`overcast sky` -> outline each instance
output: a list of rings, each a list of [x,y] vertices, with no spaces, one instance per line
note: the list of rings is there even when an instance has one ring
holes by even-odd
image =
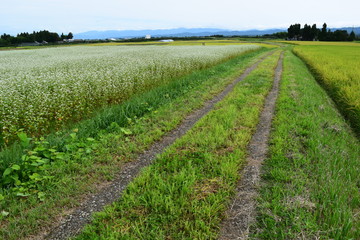
[[[174,1],[162,0],[44,0],[0,0],[0,33],[5,33],[15,34],[20,32],[38,30],[47,30],[60,33],[66,33],[70,32],[77,33],[92,30],[129,30],[152,29],[163,29],[183,27],[190,28],[221,28],[235,30],[278,28],[285,28],[294,23],[309,24],[318,23],[318,28],[325,22],[331,27],[360,26],[360,0],[304,0],[300,1],[282,0],[188,0],[178,0]]]

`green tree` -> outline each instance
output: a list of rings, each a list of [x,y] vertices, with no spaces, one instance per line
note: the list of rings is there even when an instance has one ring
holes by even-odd
[[[336,30],[333,34],[333,41],[347,41],[349,37],[349,35],[347,31],[345,30]]]
[[[295,36],[300,37],[301,35],[301,24],[294,24],[294,32]]]
[[[324,41],[327,40],[327,25],[328,24],[324,23],[320,33],[319,34],[319,39],[320,41]]]
[[[304,27],[301,32],[302,32],[302,40],[307,41],[311,41],[313,40],[311,34],[312,36],[311,32],[312,30],[310,25],[305,24]]]
[[[11,35],[4,33],[5,34],[1,35],[1,39],[5,40],[9,40],[11,37]]]
[[[294,38],[295,34],[294,31],[294,27],[295,26],[291,25],[290,26],[288,29],[288,38],[290,39]]]
[[[0,47],[5,47],[10,45],[10,42],[7,40],[0,38]]]
[[[316,24],[313,24],[311,28],[311,33],[310,37],[311,35],[311,40],[316,40],[318,39],[319,31],[317,28]]]
[[[298,39],[300,37],[301,33],[301,25],[299,24],[293,24],[295,25],[290,25],[290,27],[288,29],[288,38],[293,39],[293,38]]]
[[[282,39],[286,39],[287,35],[287,32],[278,32],[273,34],[275,38]]]
[[[354,41],[356,37],[354,31],[351,31],[351,32],[348,38],[348,41]]]

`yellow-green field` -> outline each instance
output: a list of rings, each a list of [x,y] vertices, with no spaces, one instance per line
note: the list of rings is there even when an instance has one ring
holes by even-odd
[[[311,67],[334,100],[340,107],[345,116],[352,122],[358,133],[360,132],[360,49],[360,44],[356,43],[318,43],[318,45],[306,45],[296,46],[294,49],[295,54],[299,56]]]
[[[290,44],[297,45],[301,45],[301,46],[305,45],[316,46],[356,46],[360,47],[360,42],[329,42],[321,41],[323,42],[317,41],[277,41],[275,42]]]

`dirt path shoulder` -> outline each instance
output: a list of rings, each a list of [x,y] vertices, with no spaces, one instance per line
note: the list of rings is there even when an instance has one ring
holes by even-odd
[[[284,52],[282,52],[275,70],[275,73],[273,86],[266,99],[255,134],[254,134],[248,147],[248,151],[247,164],[243,170],[239,173],[241,175],[241,179],[236,189],[236,194],[226,214],[227,218],[223,223],[219,239],[223,240],[236,239],[247,239],[249,234],[249,228],[255,219],[255,212],[256,204],[255,199],[257,195],[258,186],[260,178],[260,172],[262,164],[266,157],[268,150],[268,141],[270,133],[272,119],[274,114],[276,100],[278,95],[282,71],[283,57]]]
[[[187,116],[179,126],[164,136],[163,139],[153,144],[147,151],[140,155],[136,161],[127,163],[119,173],[113,182],[98,193],[89,197],[80,207],[63,219],[59,225],[44,237],[40,237],[37,239],[67,239],[78,234],[81,231],[85,224],[90,223],[92,213],[102,210],[104,206],[110,204],[118,199],[122,196],[122,193],[129,183],[137,176],[141,169],[149,165],[157,155],[161,153],[167,147],[174,143],[176,139],[182,136],[201,118],[205,115],[234,88],[237,83],[241,81],[261,63],[266,58],[274,52],[274,50],[263,57],[250,67],[246,69],[242,75],[228,86],[219,94],[212,99],[206,102],[202,108]]]

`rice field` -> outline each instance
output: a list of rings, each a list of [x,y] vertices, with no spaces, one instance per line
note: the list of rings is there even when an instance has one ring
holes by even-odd
[[[0,110],[0,145],[9,144],[13,141],[19,131],[24,131],[30,136],[38,136],[47,132],[52,129],[59,129],[70,121],[77,121],[89,115],[101,107],[122,102],[131,96],[169,82],[173,79],[187,74],[195,70],[203,69],[234,57],[248,51],[261,48],[255,45],[233,45],[231,46],[97,46],[82,46],[66,48],[53,48],[19,51],[0,51],[0,97],[1,101]]]
[[[360,132],[360,45],[355,43],[343,43],[343,45],[310,45],[296,46],[293,51],[299,56],[310,66],[324,86],[329,92],[331,96],[339,106],[344,115],[352,122],[354,127],[359,134]]]
[[[289,44],[293,45],[297,45],[304,46],[304,45],[309,46],[353,46],[360,47],[360,42],[352,41],[354,42],[343,42],[335,41],[331,42],[323,41],[274,41],[276,42]]]

